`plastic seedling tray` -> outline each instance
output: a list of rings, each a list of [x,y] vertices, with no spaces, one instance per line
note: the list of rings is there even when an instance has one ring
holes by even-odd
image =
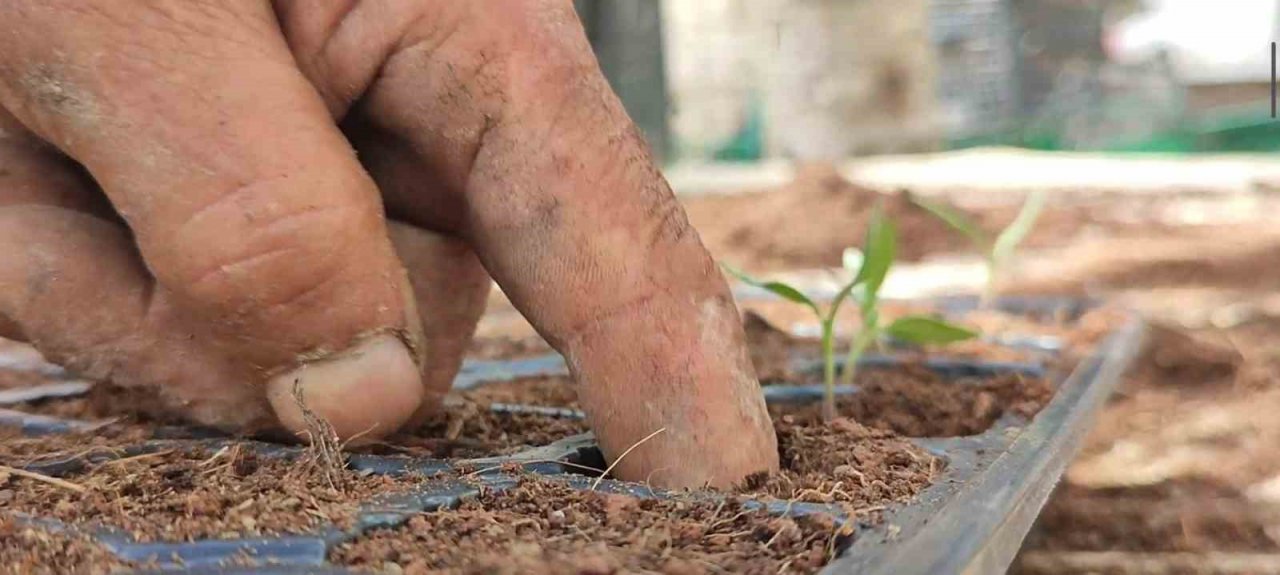
[[[1056,383],[1056,395],[1030,422],[1008,414],[981,435],[964,437],[911,440],[947,461],[946,468],[934,483],[909,503],[892,506],[877,524],[860,524],[824,573],[880,573],[911,574],[1000,572],[1008,567],[1032,523],[1094,418],[1140,345],[1143,324],[1132,315],[1069,373],[1046,372],[1048,363],[1007,364],[941,359],[930,359],[926,366],[948,376],[971,378],[1011,372],[1049,375]],[[480,492],[475,480],[428,484],[407,492],[366,501],[354,526],[346,530],[331,526],[296,536],[173,543],[139,543],[125,534],[105,529],[86,532],[122,559],[155,564],[149,573],[179,570],[190,573],[236,574],[353,573],[325,562],[328,551],[373,529],[398,526],[415,514],[448,508]],[[435,473],[462,464],[489,469],[476,476],[485,489],[500,490],[513,486],[518,479],[497,467],[502,463],[520,464],[527,472],[558,478],[576,489],[588,489],[593,479],[574,472],[574,465],[601,459],[589,433],[503,457],[458,461],[355,455],[349,461],[353,469],[374,474]],[[455,384],[463,389],[522,377],[568,373],[558,355],[534,358],[466,363]],[[0,409],[0,425],[19,427],[27,434],[67,433],[91,425]],[[1073,300],[1024,298],[1000,303],[1014,312],[1078,317],[1090,304]],[[218,448],[226,439],[155,439],[123,453],[93,457],[121,457],[169,449]],[[33,389],[0,392],[0,408],[38,397],[64,397],[86,391],[64,382]],[[781,515],[823,513],[844,520],[844,511],[834,505],[747,501],[746,505]],[[819,400],[822,386],[777,386],[764,389],[769,402],[807,402]],[[671,497],[643,486],[604,480],[597,489],[643,497]],[[496,405],[492,409],[533,413],[549,417],[583,417],[579,411],[536,406]],[[74,472],[90,461],[71,459],[43,463],[29,470],[55,476]],[[298,448],[248,442],[264,457],[296,456]],[[936,301],[944,312],[961,312],[974,306],[971,298]],[[40,517],[20,517],[22,521],[54,531],[78,529]],[[868,356],[859,367],[871,369],[895,366],[893,356]],[[681,496],[715,498],[724,496],[708,491]],[[842,387],[839,393],[858,393],[856,386]],[[243,566],[246,557],[258,562],[258,566]]]

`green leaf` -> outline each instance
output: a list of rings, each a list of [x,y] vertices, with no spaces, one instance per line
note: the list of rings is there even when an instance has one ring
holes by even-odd
[[[849,298],[857,300],[860,295],[865,296],[865,284],[862,284],[856,279],[843,286],[841,290],[836,294],[832,300],[827,316],[827,321],[834,321],[838,311],[845,300]],[[863,288],[863,290],[858,290],[863,294],[855,294],[856,288]]]
[[[896,320],[886,328],[886,333],[896,339],[910,343],[919,344],[943,344],[967,340],[976,337],[977,333],[966,328],[934,318],[925,316],[908,316]]]
[[[958,210],[944,204],[930,201],[913,195],[911,201],[968,238],[974,245],[977,250],[984,253],[990,249],[990,241],[985,232],[970,218]]]
[[[1019,244],[1030,234],[1045,205],[1046,195],[1042,189],[1031,193],[1027,198],[1023,206],[1011,224],[999,234],[993,245],[991,254],[993,261],[1000,262],[1006,261],[1014,252]]]
[[[806,306],[814,312],[818,317],[822,317],[822,313],[815,302],[796,288],[785,283],[774,281],[764,281],[756,279],[726,264],[722,264],[723,268],[736,278],[745,283],[764,289],[789,301]]]
[[[863,248],[864,259],[858,274],[853,283],[866,285],[866,295],[869,301],[875,300],[896,255],[896,231],[893,222],[885,216],[881,207],[877,205],[869,223]]]

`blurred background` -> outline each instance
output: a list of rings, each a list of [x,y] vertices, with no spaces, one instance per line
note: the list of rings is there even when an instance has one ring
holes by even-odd
[[[994,232],[1007,225],[1030,192],[1046,193],[1049,201],[1003,291],[1093,296],[1138,310],[1151,325],[1144,351],[1103,413],[1025,543],[1015,573],[1233,574],[1280,573],[1280,313],[1280,125],[1272,116],[1271,44],[1280,34],[1280,1],[1268,0],[579,0],[579,8],[604,70],[667,169],[667,177],[713,255],[750,271],[828,290],[843,249],[858,242],[872,205],[885,204],[899,227],[902,247],[885,295],[915,297],[975,290],[982,284],[981,260],[958,238],[908,201],[916,195],[951,204]],[[813,333],[813,327],[774,318],[793,334]],[[496,307],[482,326],[482,335],[503,317]]]
[[[828,159],[875,153],[933,151],[988,145],[1013,145],[1044,150],[1212,152],[1217,151],[1275,151],[1280,145],[1270,127],[1269,43],[1280,24],[1276,0],[788,0],[577,0],[577,4],[608,77],[661,156],[670,161],[749,161],[769,158]]]

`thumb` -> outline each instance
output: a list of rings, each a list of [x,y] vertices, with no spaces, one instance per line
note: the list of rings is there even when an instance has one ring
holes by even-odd
[[[298,385],[304,403],[346,437],[366,433],[385,435],[408,420],[422,400],[419,327],[406,277],[389,243],[378,193],[312,87],[297,69],[266,2],[220,7],[203,3],[120,3],[103,10],[83,10],[72,0],[56,0],[26,9],[9,2],[0,6],[0,17],[9,33],[0,38],[0,103],[28,128],[85,166],[132,230],[146,267],[189,319],[189,335],[250,366],[255,381],[238,383],[261,386],[281,422],[296,433],[307,425],[292,389]]]

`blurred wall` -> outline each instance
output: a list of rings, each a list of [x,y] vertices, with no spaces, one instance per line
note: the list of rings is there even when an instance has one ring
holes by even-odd
[[[720,148],[727,145],[749,125],[754,114],[763,112],[759,108],[763,86],[761,66],[771,41],[764,12],[755,0],[666,0],[663,7],[666,30],[667,74],[672,105],[671,130],[682,158],[709,158]]]
[[[582,21],[602,70],[633,120],[643,131],[654,154],[660,161],[667,158],[671,151],[669,120],[669,95],[667,90],[662,9],[660,0],[575,0],[574,5]]]
[[[809,159],[830,159],[865,153],[925,150],[937,147],[939,128],[935,83],[936,66],[929,34],[929,1],[923,0],[666,0],[664,9],[669,87],[673,104],[673,133],[683,157],[705,158],[734,138],[748,135],[753,121],[763,122],[762,143],[765,155]]]
[[[774,0],[774,22],[777,32],[775,50],[764,61],[767,68],[766,123],[770,151],[774,154],[806,160],[833,159],[859,154],[929,150],[937,145],[938,125],[934,54],[929,34],[929,3],[925,0]]]

